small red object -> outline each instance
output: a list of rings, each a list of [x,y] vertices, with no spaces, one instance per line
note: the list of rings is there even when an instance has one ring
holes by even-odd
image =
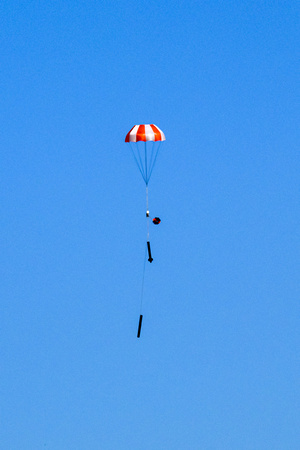
[[[159,217],[156,217],[151,221],[156,225],[161,223],[161,221]]]

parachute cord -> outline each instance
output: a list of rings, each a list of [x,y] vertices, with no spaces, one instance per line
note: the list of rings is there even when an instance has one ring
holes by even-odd
[[[148,184],[146,184],[146,211],[147,227],[147,241],[149,241],[149,220],[150,222],[149,212],[148,195]]]
[[[161,143],[163,142],[160,141],[158,146],[156,152],[153,162],[152,167],[150,169],[150,173],[148,175],[148,179],[149,181],[152,174],[153,169],[155,165],[158,154],[161,147]]]
[[[140,172],[145,182],[146,182],[145,176],[143,172],[142,167],[143,167],[142,164],[139,152],[138,155],[140,160],[140,164],[139,165],[139,161],[138,161],[133,148],[130,142],[130,148],[135,161]]]
[[[153,159],[154,153],[155,155],[154,141],[151,141],[151,151],[149,147],[150,162],[149,160],[148,164],[148,174],[150,174],[152,170],[152,165]],[[149,178],[150,180],[150,177]]]
[[[142,175],[145,182],[146,184],[147,182],[147,180],[146,173],[143,167],[143,164],[141,156],[140,151],[139,145],[137,145],[137,151],[139,159],[141,169],[143,173],[143,175]]]
[[[142,315],[143,299],[144,289],[145,271],[147,255],[147,248],[146,246],[145,253],[143,268],[142,282],[141,293],[140,310],[140,315]]]
[[[145,157],[145,174],[146,182],[147,184],[149,180],[148,178],[148,174],[147,159],[147,146],[145,141],[144,145]]]

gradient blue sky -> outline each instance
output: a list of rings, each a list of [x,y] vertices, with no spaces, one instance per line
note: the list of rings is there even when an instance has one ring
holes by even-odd
[[[93,450],[210,450],[300,449],[299,325],[300,268],[299,95],[299,3],[295,1],[81,1],[3,1],[0,6],[1,162],[1,232],[0,423],[0,448],[6,450],[64,449]],[[145,195],[143,182],[123,138],[135,123],[154,123],[164,130],[167,139],[150,181],[150,211],[162,218],[161,226],[150,229],[154,262],[146,267],[143,328],[141,340],[136,338],[145,240]]]

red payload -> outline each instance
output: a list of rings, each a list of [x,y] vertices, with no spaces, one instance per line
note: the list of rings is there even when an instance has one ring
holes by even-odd
[[[156,225],[161,223],[161,221],[159,217],[156,217],[151,221]]]

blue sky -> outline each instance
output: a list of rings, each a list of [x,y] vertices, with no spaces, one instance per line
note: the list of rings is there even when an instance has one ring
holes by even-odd
[[[299,235],[299,2],[237,1],[75,1],[34,2],[28,1],[3,1],[0,7],[1,71],[1,163],[0,167],[1,207],[0,296],[1,300],[0,355],[1,416],[0,439],[2,449],[16,450],[55,449],[153,450],[210,449],[298,449],[300,444],[299,339],[300,250]],[[145,242],[145,186],[123,138],[133,125],[141,123],[156,123],[165,133],[167,140],[159,157],[149,185],[150,212],[163,220],[159,226],[150,228],[154,263],[146,265],[142,339],[136,339]]]

